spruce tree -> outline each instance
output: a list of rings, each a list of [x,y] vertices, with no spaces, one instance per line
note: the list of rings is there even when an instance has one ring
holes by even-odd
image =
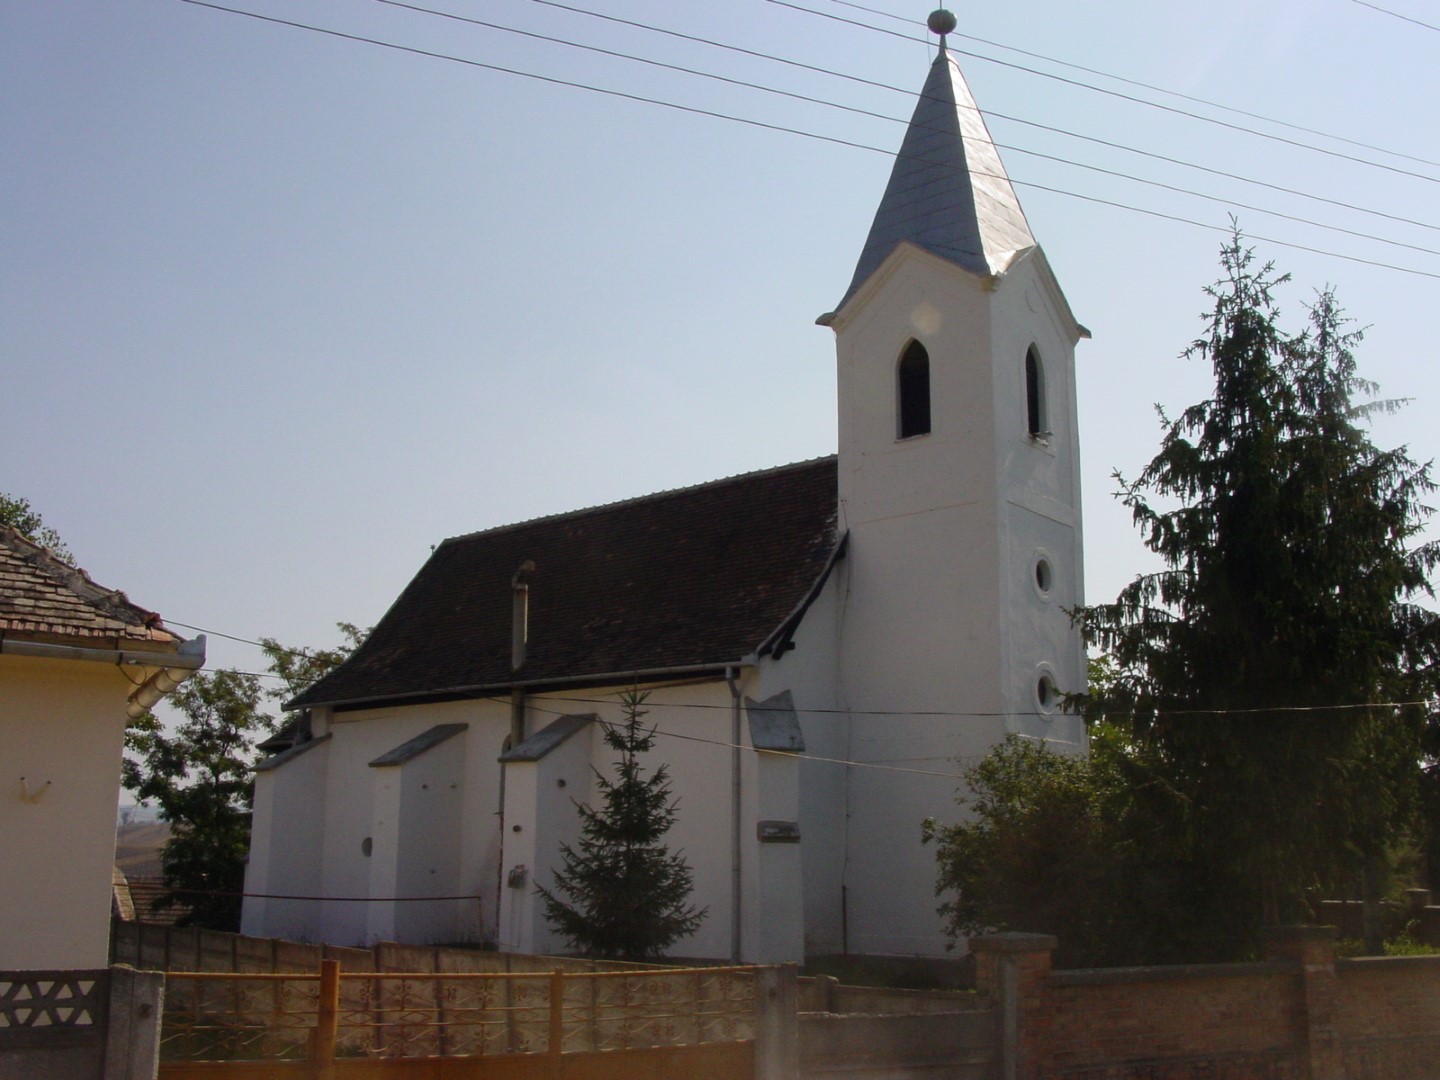
[[[1114,603],[1091,608],[1082,616],[1089,638],[1112,657],[1117,677],[1091,707],[1116,721],[1166,776],[1155,839],[1186,878],[1195,956],[1221,955],[1254,940],[1263,924],[1304,918],[1307,890],[1356,879],[1412,821],[1420,772],[1423,710],[1387,704],[1434,697],[1436,619],[1414,602],[1429,595],[1436,548],[1415,540],[1428,519],[1429,470],[1399,449],[1382,451],[1371,443],[1364,421],[1395,403],[1372,400],[1374,387],[1357,375],[1353,351],[1359,341],[1329,291],[1318,295],[1304,333],[1283,332],[1274,292],[1288,278],[1257,264],[1237,232],[1222,251],[1223,278],[1211,288],[1206,330],[1185,355],[1210,362],[1214,378],[1213,396],[1168,420],[1159,452],[1134,482],[1121,481],[1120,494],[1164,569],[1132,581]]]
[[[643,726],[645,694],[630,691],[622,695],[623,722],[603,725],[605,743],[618,754],[612,779],[596,770],[601,805],[599,809],[576,803],[582,823],[579,846],[561,845],[563,867],[555,872],[554,891],[539,886],[548,921],[578,950],[587,955],[633,961],[657,958],[673,943],[695,932],[706,914],[689,903],[694,880],[682,853],[670,853],[662,840],[675,821],[677,804],[671,796],[667,770],[663,764],[647,777],[639,758],[653,748],[656,728]]]

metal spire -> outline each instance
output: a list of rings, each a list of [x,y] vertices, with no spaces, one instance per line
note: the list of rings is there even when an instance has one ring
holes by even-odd
[[[838,310],[902,241],[908,241],[979,275],[1001,273],[1014,253],[1036,244],[1000,158],[957,63],[945,49],[945,36],[956,28],[956,19],[948,10],[940,9],[931,14],[926,25],[940,37],[940,46],[906,133],[853,278]]]

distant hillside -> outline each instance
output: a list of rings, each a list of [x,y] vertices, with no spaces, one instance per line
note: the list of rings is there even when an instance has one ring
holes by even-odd
[[[115,863],[128,877],[159,877],[161,873],[160,850],[169,838],[171,827],[167,822],[134,822],[117,828]]]

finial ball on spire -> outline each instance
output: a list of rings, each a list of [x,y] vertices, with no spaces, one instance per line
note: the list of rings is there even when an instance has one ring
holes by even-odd
[[[931,32],[943,37],[956,29],[957,21],[953,13],[943,8],[939,8],[930,14],[927,20],[927,25]]]

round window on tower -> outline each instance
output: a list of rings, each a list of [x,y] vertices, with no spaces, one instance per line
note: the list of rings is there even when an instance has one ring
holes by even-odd
[[[1054,679],[1053,673],[1042,667],[1037,677],[1035,689],[1037,707],[1043,718],[1048,719],[1059,705],[1060,695]]]
[[[1037,549],[1032,556],[1032,585],[1040,599],[1048,602],[1052,599],[1055,580],[1054,564],[1050,554],[1042,549]]]

